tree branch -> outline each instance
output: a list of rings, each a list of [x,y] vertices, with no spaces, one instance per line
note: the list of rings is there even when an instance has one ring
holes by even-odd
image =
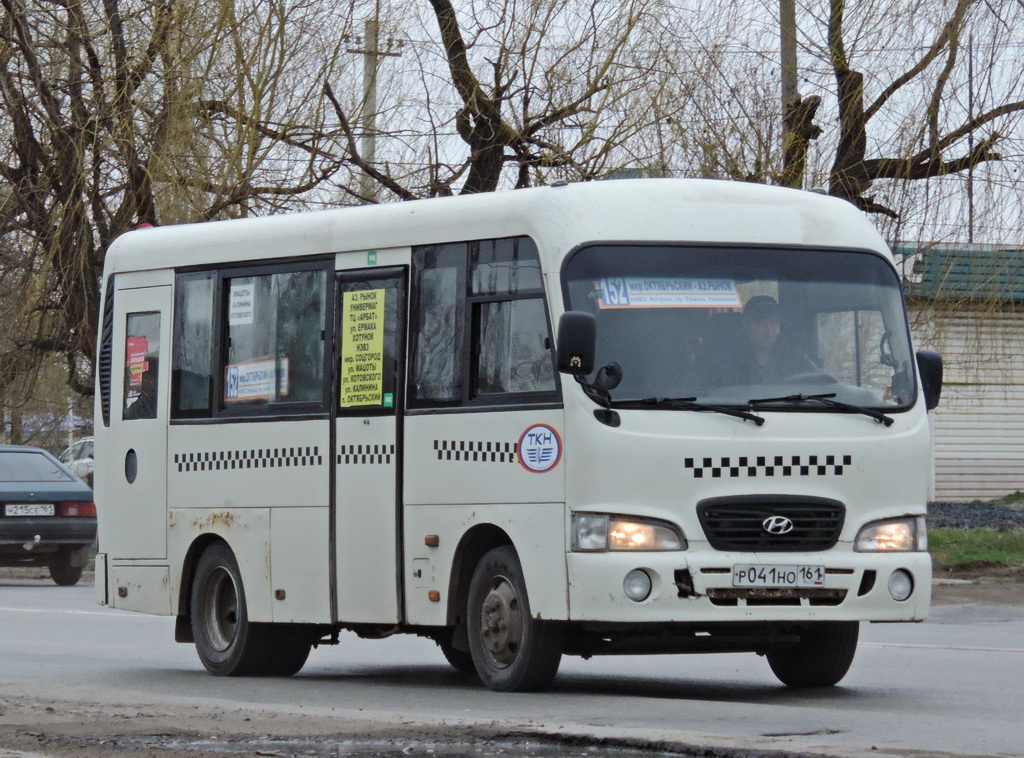
[[[869,106],[865,112],[865,118],[870,120],[896,92],[923,72],[939,54],[953,36],[958,35],[964,19],[969,8],[978,2],[978,0],[958,0],[957,7],[952,18],[947,22],[939,36],[932,44],[929,49],[916,64],[903,74],[895,79]]]
[[[331,103],[342,127],[348,143],[349,160],[361,170],[383,186],[404,200],[413,200],[417,197],[405,188],[364,160],[360,154],[357,143],[349,122],[331,88],[329,83],[324,83],[324,93]],[[361,198],[369,203],[370,198]]]

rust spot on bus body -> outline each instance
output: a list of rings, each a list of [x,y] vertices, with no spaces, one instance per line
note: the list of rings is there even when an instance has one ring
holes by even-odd
[[[209,514],[203,518],[198,518],[193,522],[193,526],[201,530],[209,529],[215,527],[228,528],[232,527],[235,519],[233,512],[229,511],[222,511]]]

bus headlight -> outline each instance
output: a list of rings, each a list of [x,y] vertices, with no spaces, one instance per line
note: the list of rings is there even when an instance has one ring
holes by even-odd
[[[922,515],[874,522],[863,527],[858,534],[853,549],[859,552],[902,552],[927,550],[927,541],[925,519]]]
[[[686,549],[687,544],[685,539],[676,527],[666,522],[602,514],[574,514],[572,521],[572,551],[672,551]]]

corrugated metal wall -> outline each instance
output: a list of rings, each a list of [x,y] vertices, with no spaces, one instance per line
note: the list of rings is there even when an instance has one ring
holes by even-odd
[[[944,313],[922,308],[911,313],[915,349],[935,349],[943,355],[945,371],[942,400],[934,415],[935,443],[935,499],[950,501],[988,500],[1024,489],[1024,314],[976,311]]]

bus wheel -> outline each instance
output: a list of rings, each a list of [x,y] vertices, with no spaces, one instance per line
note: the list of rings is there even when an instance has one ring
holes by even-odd
[[[455,648],[452,642],[453,632],[449,629],[442,632],[434,638],[443,655],[450,665],[457,671],[464,674],[475,674],[475,668],[471,652]]]
[[[845,622],[816,622],[809,625],[801,634],[800,642],[794,646],[779,649],[766,654],[769,665],[779,680],[790,687],[799,688],[827,687],[835,685],[845,676],[853,660],[859,636],[859,624],[855,621]]]
[[[286,677],[296,674],[304,665],[311,651],[313,640],[309,633],[301,629],[293,630],[286,628],[272,629],[276,638],[273,644],[273,648],[260,673],[267,676]]]
[[[538,621],[532,617],[521,565],[516,552],[509,545],[490,550],[476,567],[469,589],[467,615],[470,651],[479,678],[490,689],[502,691],[522,691],[539,689],[548,686],[557,672],[563,649],[563,630],[559,624]]]
[[[60,550],[49,564],[49,572],[52,579],[58,586],[73,586],[78,583],[83,573],[83,567],[75,567],[71,565],[71,553],[65,550]]]
[[[235,556],[225,543],[214,543],[204,552],[198,562],[191,593],[191,619],[196,648],[203,665],[210,673],[220,676],[242,676],[263,674],[267,671],[276,641],[269,625],[253,624],[248,621],[243,585]]]

